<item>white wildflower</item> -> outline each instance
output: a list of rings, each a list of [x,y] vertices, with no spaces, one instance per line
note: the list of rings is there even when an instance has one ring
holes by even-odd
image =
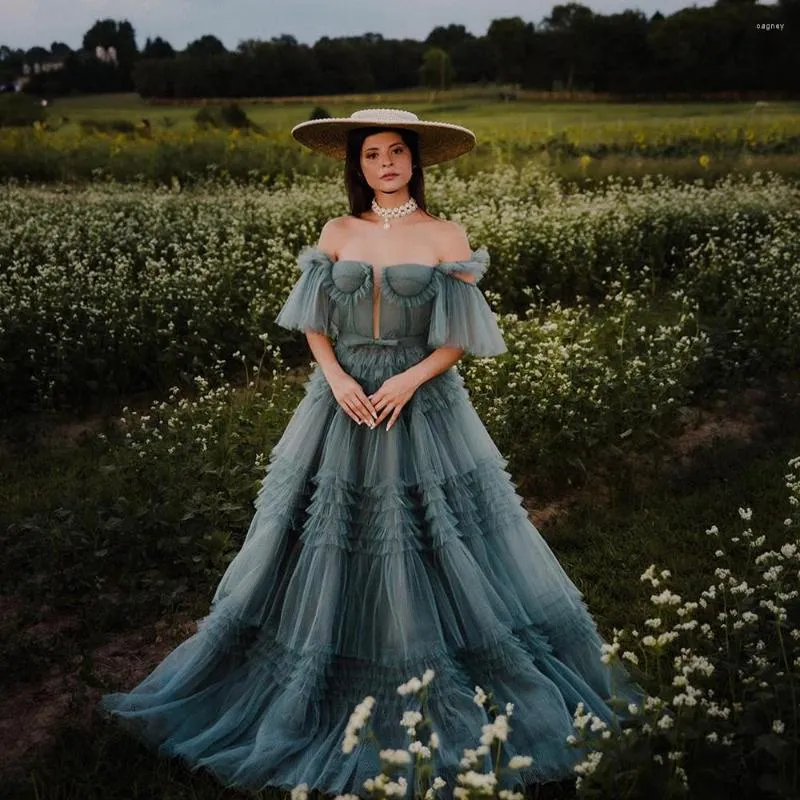
[[[305,783],[301,783],[293,788],[291,791],[291,800],[307,800],[308,790],[308,785]]]
[[[384,749],[379,752],[380,759],[390,764],[406,764],[411,762],[411,755],[407,750],[401,749]]]
[[[476,685],[474,688],[475,690],[475,694],[473,699],[476,704],[480,706],[484,705],[487,699],[487,695],[480,686]]]

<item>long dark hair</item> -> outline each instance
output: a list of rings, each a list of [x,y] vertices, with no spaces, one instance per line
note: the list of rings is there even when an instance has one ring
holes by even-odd
[[[415,131],[399,128],[372,126],[370,127],[356,128],[348,133],[345,166],[345,179],[351,215],[356,216],[370,210],[375,193],[361,173],[360,162],[361,149],[364,141],[368,136],[385,131],[396,132],[408,147],[412,157],[412,174],[408,184],[409,195],[413,197],[420,209],[426,212],[423,171],[420,158],[418,136]]]

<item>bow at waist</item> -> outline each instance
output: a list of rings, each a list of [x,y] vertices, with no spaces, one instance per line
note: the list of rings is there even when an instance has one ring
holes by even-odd
[[[427,343],[427,335],[423,334],[418,335],[402,336],[393,338],[375,337],[368,336],[349,331],[343,333],[338,336],[337,341],[347,346],[370,345],[409,346],[425,346]]]

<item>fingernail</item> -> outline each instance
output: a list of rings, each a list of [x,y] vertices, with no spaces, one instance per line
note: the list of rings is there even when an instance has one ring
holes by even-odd
[[[373,411],[372,414],[373,414],[373,418],[377,418],[377,416],[378,416],[376,411]]]
[[[358,424],[361,425],[363,422],[363,420],[358,420]]]
[[[387,425],[386,430],[388,431],[390,429],[391,425],[391,423],[390,423],[388,424]]]

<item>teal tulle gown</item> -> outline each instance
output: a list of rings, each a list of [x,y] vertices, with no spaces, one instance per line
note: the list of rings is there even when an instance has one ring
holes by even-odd
[[[433,668],[428,710],[440,742],[435,764],[448,785],[438,796],[451,797],[464,748],[477,748],[488,711],[474,702],[475,686],[514,706],[505,755],[532,755],[532,766],[516,772],[510,786],[569,778],[580,754],[566,744],[578,702],[613,725],[612,695],[639,700],[641,692],[618,662],[601,663],[602,640],[580,594],[530,520],[501,455],[473,407],[456,366],[420,385],[391,429],[358,425],[341,409],[318,365],[305,383],[305,394],[272,452],[243,546],[229,565],[195,634],[179,645],[132,691],[103,695],[98,708],[162,754],[181,758],[193,769],[205,768],[226,786],[249,788],[308,786],[329,793],[366,794],[362,782],[380,771],[377,746],[363,739],[349,754],[341,751],[345,728],[354,707],[369,694],[376,699],[370,722],[383,748],[406,748],[410,741],[400,722],[404,709],[418,709],[416,698],[397,694],[398,685]],[[333,261],[315,245],[299,254],[300,276],[275,321],[286,329],[320,331],[331,336],[339,363],[369,394],[440,346],[455,346],[477,356],[496,356],[507,350],[495,317],[478,285],[490,262],[485,247],[472,252],[470,260],[435,264],[400,263],[378,270],[357,259]],[[413,765],[406,774],[413,787]]]

